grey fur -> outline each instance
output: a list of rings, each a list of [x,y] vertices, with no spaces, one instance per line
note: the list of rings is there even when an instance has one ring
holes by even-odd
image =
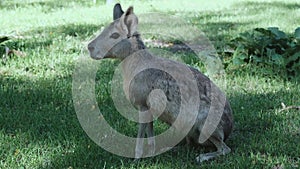
[[[114,11],[114,21],[97,37],[89,43],[88,47],[91,57],[95,59],[112,58],[123,60],[129,56],[134,55],[135,59],[127,61],[126,60],[122,63],[124,83],[124,91],[127,97],[135,107],[141,111],[148,113],[150,120],[155,112],[151,109],[155,103],[150,102],[148,96],[153,89],[160,89],[165,93],[167,102],[162,113],[159,117],[160,120],[171,125],[176,119],[179,113],[181,100],[180,85],[188,86],[189,80],[182,84],[178,84],[172,76],[163,71],[155,69],[148,69],[138,74],[132,79],[133,72],[139,69],[139,67],[144,66],[147,61],[163,65],[166,64],[172,64],[186,67],[192,72],[198,87],[200,104],[196,122],[186,137],[186,142],[198,145],[213,145],[217,148],[216,152],[200,154],[196,159],[199,163],[216,157],[222,155],[228,154],[231,150],[224,142],[228,137],[232,131],[233,125],[233,119],[231,107],[223,92],[207,77],[196,69],[180,63],[163,58],[158,58],[147,51],[137,31],[138,19],[133,12],[132,6],[124,13],[121,8],[120,4],[116,4]],[[223,112],[212,112],[218,114],[222,114],[221,119],[215,130],[205,143],[201,143],[199,138],[211,107],[213,97],[217,100],[225,99]],[[147,133],[148,139],[148,143],[151,149],[155,150],[155,146],[153,122],[140,123],[139,127],[138,138],[143,138]],[[136,158],[141,158],[143,155],[143,144],[142,139],[138,139],[136,146]],[[192,91],[196,89],[187,89]],[[193,95],[193,92],[188,93]]]
[[[120,4],[116,4],[114,7],[113,12],[113,20],[119,19],[122,15],[124,12],[122,9]]]

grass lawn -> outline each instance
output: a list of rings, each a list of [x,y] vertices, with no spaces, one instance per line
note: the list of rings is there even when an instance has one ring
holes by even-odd
[[[132,159],[118,156],[105,151],[91,140],[83,130],[79,123],[74,109],[72,97],[72,80],[75,64],[79,57],[86,54],[84,49],[88,41],[104,26],[112,20],[112,11],[113,5],[106,5],[101,1],[94,5],[92,0],[0,0],[0,37],[7,36],[12,38],[4,44],[11,49],[22,51],[22,55],[13,55],[0,60],[0,169],[9,168],[132,168],[200,168],[195,162],[195,157],[208,149],[195,149],[185,146],[180,147],[174,151],[170,151],[155,157],[143,159],[137,162]],[[201,164],[201,168],[300,168],[300,110],[291,109],[282,111],[281,103],[288,105],[300,105],[300,82],[296,80],[287,81],[279,77],[262,75],[259,68],[250,66],[240,67],[233,67],[226,68],[226,92],[234,112],[235,125],[233,133],[226,143],[233,149],[229,155]],[[180,17],[203,32],[212,42],[219,53],[226,50],[226,44],[240,33],[258,27],[277,27],[288,33],[292,33],[300,24],[300,4],[298,0],[238,0],[210,1],[200,0],[195,2],[191,0],[133,1],[121,1],[124,7],[134,5],[137,16],[150,12],[161,12]],[[127,135],[135,136],[137,131],[137,125],[122,118],[115,108],[110,95],[110,82],[115,68],[120,62],[109,60],[101,60],[96,79],[96,90],[98,105],[106,120],[117,130]],[[157,122],[156,126],[157,130],[163,130],[164,126]],[[4,46],[0,44],[0,54],[3,54]],[[171,24],[170,30],[177,27]]]

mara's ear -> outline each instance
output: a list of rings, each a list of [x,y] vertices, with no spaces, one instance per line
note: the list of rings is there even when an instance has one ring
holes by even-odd
[[[124,12],[122,9],[121,5],[118,3],[114,6],[113,13],[113,20],[119,19],[121,17]]]
[[[125,13],[125,14],[122,15],[120,19],[121,27],[122,25],[123,30],[127,30],[127,36],[130,37],[137,31],[138,22],[138,18],[137,17],[133,12],[133,7],[131,7],[133,6],[129,7]]]

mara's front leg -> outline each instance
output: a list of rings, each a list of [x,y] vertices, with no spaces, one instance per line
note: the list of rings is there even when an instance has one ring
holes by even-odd
[[[140,119],[143,121],[150,121],[147,123],[139,123],[139,126],[137,138],[135,150],[135,158],[138,159],[142,157],[143,156],[144,138],[146,133],[148,140],[149,154],[147,155],[154,155],[155,151],[155,141],[154,134],[153,121],[153,117],[151,113],[147,111],[146,112],[140,113],[140,115]],[[147,115],[146,119],[145,119],[145,114],[148,114]],[[144,115],[141,115],[142,114],[144,114]]]
[[[148,142],[149,154],[151,156],[155,154],[155,139],[154,134],[153,121],[152,121],[148,123],[147,128],[147,132],[146,130],[147,134],[146,132],[148,138]]]
[[[143,147],[144,141],[145,131],[147,127],[147,123],[139,123],[138,135],[137,136],[136,140],[135,155],[135,159],[140,159],[142,157],[143,153]]]

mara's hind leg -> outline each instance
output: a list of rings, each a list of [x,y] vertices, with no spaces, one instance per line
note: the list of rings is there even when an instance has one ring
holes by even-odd
[[[209,139],[209,141],[215,145],[217,149],[217,150],[218,151],[209,153],[201,154],[196,158],[196,160],[198,163],[202,163],[203,161],[207,161],[211,159],[213,159],[219,156],[224,155],[225,155],[231,152],[231,149],[224,143],[223,139],[214,137],[215,136],[211,136]]]

